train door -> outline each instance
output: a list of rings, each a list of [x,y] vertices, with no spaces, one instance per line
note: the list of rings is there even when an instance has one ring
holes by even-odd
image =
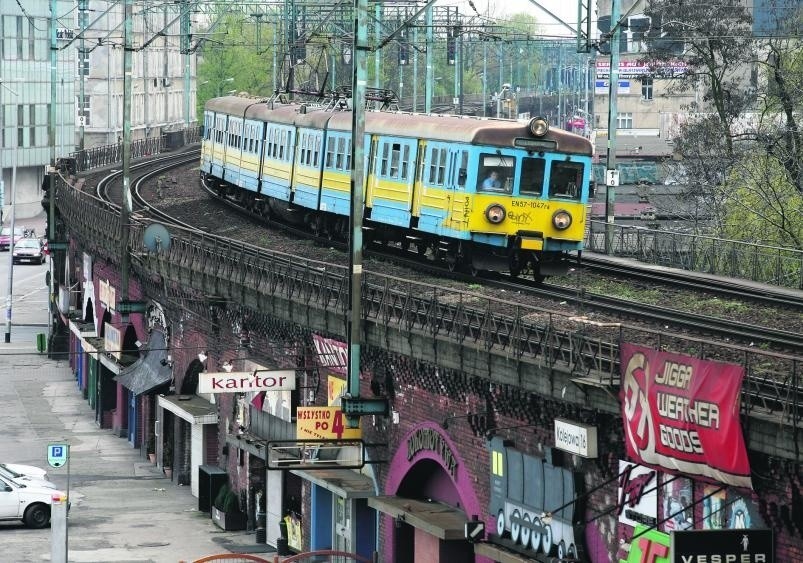
[[[419,226],[419,220],[421,212],[421,204],[423,185],[423,181],[425,166],[426,140],[418,140],[418,149],[416,154],[415,173],[415,177],[413,180],[413,191],[411,201],[411,206],[412,219],[411,226],[414,228]]]
[[[370,149],[366,151],[365,174],[366,187],[364,203],[366,208],[372,208],[373,204],[374,194],[378,186],[378,174],[376,169],[379,159],[375,158],[377,151],[379,139],[376,135],[370,138]]]
[[[446,187],[450,190],[449,201],[449,227],[456,231],[467,231],[470,212],[470,199],[466,193],[466,188],[468,173],[468,150],[460,148],[450,148],[448,158],[448,175],[449,181]]]

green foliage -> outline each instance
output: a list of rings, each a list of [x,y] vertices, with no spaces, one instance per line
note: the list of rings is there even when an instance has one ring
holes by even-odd
[[[743,160],[732,172],[729,183],[730,187],[726,216],[724,223],[724,235],[731,239],[768,245],[803,249],[803,193],[797,190],[789,178],[786,170],[776,159],[757,153],[746,154]]]
[[[232,514],[240,512],[239,503],[236,493],[229,487],[228,483],[224,483],[215,498],[214,503],[215,508],[227,514]]]

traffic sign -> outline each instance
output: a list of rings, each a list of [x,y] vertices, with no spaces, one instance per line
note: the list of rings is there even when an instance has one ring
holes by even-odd
[[[61,467],[67,463],[69,455],[69,444],[64,444],[60,443],[58,444],[49,444],[47,452],[48,461],[49,465],[55,468]]]
[[[606,185],[612,187],[619,186],[619,171],[614,169],[615,170],[606,170]]]

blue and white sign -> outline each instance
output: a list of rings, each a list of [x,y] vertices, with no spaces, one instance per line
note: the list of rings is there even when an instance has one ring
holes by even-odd
[[[605,79],[606,80],[596,79],[595,82],[595,94],[607,94],[609,91],[609,80]],[[619,80],[618,83],[617,94],[630,94],[631,85],[629,80]]]
[[[48,461],[49,465],[55,468],[61,467],[67,463],[69,455],[69,444],[49,444],[47,452]]]

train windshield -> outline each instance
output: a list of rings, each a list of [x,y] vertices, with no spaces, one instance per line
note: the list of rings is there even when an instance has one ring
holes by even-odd
[[[545,160],[541,158],[524,158],[522,162],[522,172],[520,184],[520,195],[527,196],[541,196],[543,193],[543,188],[545,173]]]
[[[560,161],[553,161],[550,169],[549,196],[554,197],[568,199],[579,199],[581,195],[581,190],[584,168],[583,164],[578,162]]]
[[[478,191],[490,193],[512,193],[514,173],[515,173],[515,158],[500,155],[482,154],[480,160]]]

